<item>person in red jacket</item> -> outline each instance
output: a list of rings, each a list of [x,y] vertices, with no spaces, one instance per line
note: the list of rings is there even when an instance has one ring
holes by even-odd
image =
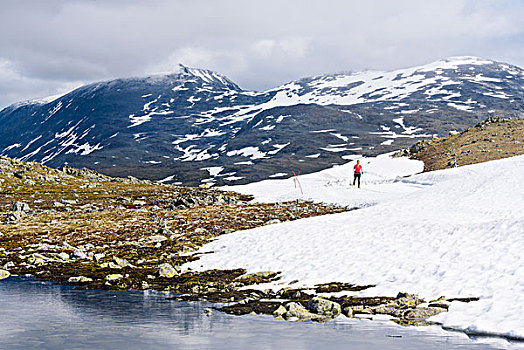
[[[353,186],[355,186],[355,182],[357,181],[358,178],[358,186],[360,189],[360,180],[362,172],[362,164],[361,166],[359,160],[358,159],[356,165],[354,165],[354,177]]]

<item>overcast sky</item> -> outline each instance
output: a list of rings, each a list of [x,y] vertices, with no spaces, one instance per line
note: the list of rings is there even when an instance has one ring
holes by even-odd
[[[0,108],[16,101],[53,95],[85,83],[119,77],[138,76],[174,70],[179,62],[192,67],[212,69],[227,76],[245,89],[260,90],[277,86],[288,81],[311,75],[368,69],[387,70],[428,63],[448,56],[467,55],[484,57],[524,66],[524,0],[365,0],[135,0],[0,0]]]

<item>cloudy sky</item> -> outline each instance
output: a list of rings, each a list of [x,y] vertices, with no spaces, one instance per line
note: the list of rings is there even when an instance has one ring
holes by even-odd
[[[189,66],[215,70],[226,75],[245,89],[262,90],[299,78],[316,74],[368,69],[387,70],[428,63],[448,56],[471,55],[503,61],[524,67],[524,0],[367,0],[155,0],[0,0],[0,108],[13,102],[56,94],[84,83],[120,77],[138,76],[174,70],[179,62]]]

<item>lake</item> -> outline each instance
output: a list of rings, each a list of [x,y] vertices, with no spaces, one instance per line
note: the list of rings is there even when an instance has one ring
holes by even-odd
[[[29,278],[11,277],[0,282],[0,349],[214,349],[383,349],[493,349],[524,348],[523,343],[511,343],[503,339],[493,338],[470,338],[463,333],[445,331],[436,326],[417,328],[399,326],[388,320],[374,321],[340,318],[324,324],[310,322],[292,323],[277,320],[269,316],[246,315],[241,317],[228,315],[216,311],[208,317],[203,310],[213,305],[199,302],[189,303],[166,300],[165,294],[149,291],[125,291],[79,290]]]

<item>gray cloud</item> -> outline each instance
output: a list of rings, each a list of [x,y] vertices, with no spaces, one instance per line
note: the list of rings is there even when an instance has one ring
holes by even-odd
[[[387,0],[363,1],[332,0],[314,1],[298,0],[276,1],[210,0],[140,1],[107,0],[103,1],[59,0],[4,0],[0,13],[0,107],[19,100],[54,94],[83,82],[174,70],[179,62],[191,66],[212,69],[228,76],[244,88],[258,90],[276,86],[287,81],[316,74],[365,69],[386,70],[427,63],[445,57],[457,55],[473,55],[505,61],[523,66],[524,62],[524,5],[521,1],[453,0],[426,1],[406,0],[391,1]]]

